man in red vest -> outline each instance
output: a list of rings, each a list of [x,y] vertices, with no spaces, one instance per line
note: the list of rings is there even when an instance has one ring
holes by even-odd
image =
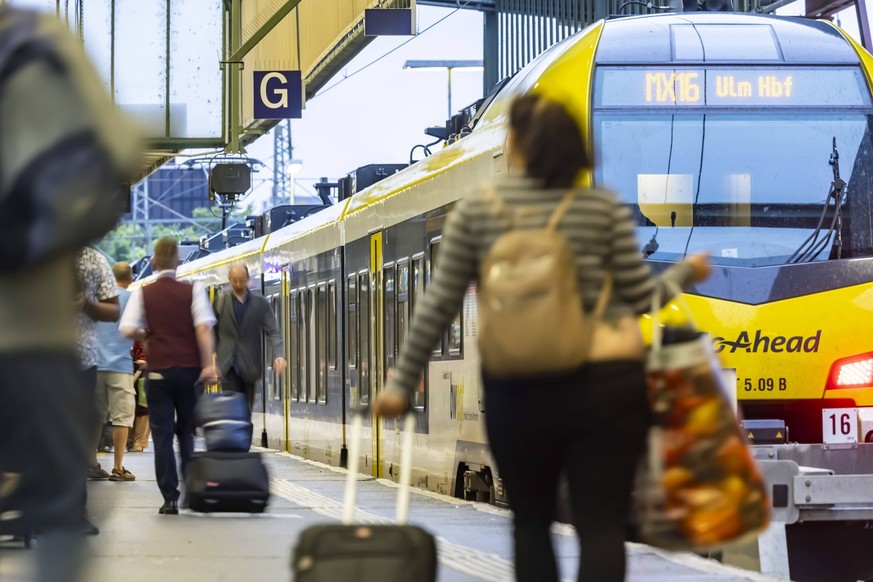
[[[177,243],[172,237],[163,237],[155,243],[152,263],[158,277],[153,283],[139,287],[132,293],[119,325],[122,334],[132,339],[149,341],[149,369],[147,377],[147,399],[152,436],[154,443],[156,479],[164,499],[159,514],[177,514],[179,493],[175,456],[173,450],[173,433],[178,436],[183,476],[193,453],[193,412],[196,398],[195,385],[198,379],[209,379],[218,375],[214,365],[214,338],[212,329],[217,321],[201,284],[176,281],[176,268],[179,264]]]

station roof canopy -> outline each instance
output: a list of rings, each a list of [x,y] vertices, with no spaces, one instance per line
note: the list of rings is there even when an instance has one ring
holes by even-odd
[[[82,30],[85,43],[112,92],[117,104],[141,122],[149,139],[144,163],[137,179],[142,179],[185,149],[238,150],[272,129],[279,120],[253,119],[253,71],[301,70],[305,99],[312,97],[373,38],[364,36],[364,10],[372,7],[402,8],[411,6],[411,0],[232,0],[205,2],[201,0],[165,0],[146,3],[86,3]],[[27,0],[46,3],[45,9],[79,22],[55,0]],[[235,111],[238,131],[230,131]]]

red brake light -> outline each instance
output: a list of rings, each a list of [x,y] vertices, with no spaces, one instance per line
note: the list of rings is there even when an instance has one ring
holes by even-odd
[[[835,389],[864,387],[873,386],[873,352],[836,360],[831,367],[826,388],[828,390]]]

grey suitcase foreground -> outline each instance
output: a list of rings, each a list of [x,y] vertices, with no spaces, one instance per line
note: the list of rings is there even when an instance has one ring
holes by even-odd
[[[402,459],[397,506],[397,525],[354,525],[354,515],[362,418],[360,412],[353,417],[349,458],[349,468],[346,481],[343,524],[314,526],[302,531],[291,558],[295,582],[335,582],[344,581],[367,582],[432,582],[436,580],[437,554],[435,539],[428,532],[416,526],[405,525],[408,514],[412,456],[412,438],[414,431],[414,418],[412,414],[407,415],[401,450]]]

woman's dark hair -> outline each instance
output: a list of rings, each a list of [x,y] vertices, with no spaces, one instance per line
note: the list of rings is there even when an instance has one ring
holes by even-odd
[[[526,162],[526,171],[529,176],[542,180],[545,188],[568,188],[575,184],[579,172],[591,166],[586,150],[584,139],[577,122],[562,105],[545,97],[530,94],[518,98],[513,102],[510,111],[510,127],[515,135],[515,143]]]

